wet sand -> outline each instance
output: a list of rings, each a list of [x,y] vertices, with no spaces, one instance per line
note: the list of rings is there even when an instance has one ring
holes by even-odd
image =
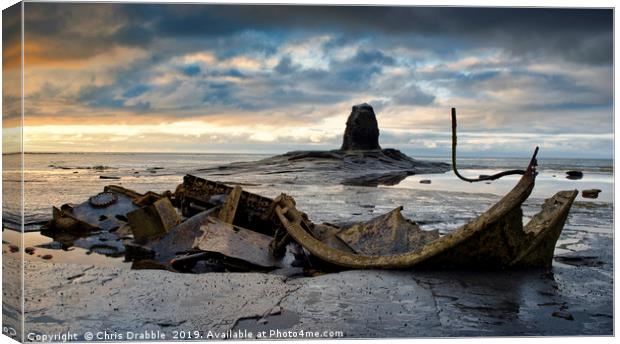
[[[555,260],[552,272],[536,270],[495,272],[458,271],[349,271],[315,277],[288,278],[276,273],[237,273],[179,274],[156,270],[134,270],[78,264],[25,261],[26,293],[26,333],[74,332],[82,335],[87,331],[132,332],[159,331],[171,339],[175,331],[203,331],[201,335],[206,336],[208,332],[249,331],[277,329],[283,331],[341,331],[347,338],[423,337],[579,335],[613,335],[612,267],[604,262],[608,257],[599,256],[595,259]],[[16,323],[9,314],[17,314],[8,298],[5,302],[5,323]],[[19,270],[9,268],[19,264],[7,264],[4,277],[17,281]],[[586,251],[580,257],[600,255],[601,251]],[[8,256],[4,262],[18,262]]]
[[[470,271],[348,271],[313,277],[290,277],[292,272],[183,274],[157,270],[130,270],[128,264],[96,254],[87,255],[79,248],[65,252],[42,248],[40,253],[52,252],[54,259],[43,260],[35,255],[25,255],[25,294],[26,333],[106,331],[115,333],[157,331],[170,337],[177,331],[212,331],[216,333],[245,333],[261,330],[302,331],[340,331],[348,338],[424,337],[613,335],[613,265],[611,233],[587,229],[573,224],[566,227],[557,246],[552,271],[525,270],[490,272]],[[5,324],[18,325],[20,252],[4,254],[4,266],[5,295],[3,307]],[[8,238],[20,238],[4,231],[3,251],[8,249]],[[103,257],[109,264],[103,266],[98,263]],[[74,263],[79,254],[81,264]]]

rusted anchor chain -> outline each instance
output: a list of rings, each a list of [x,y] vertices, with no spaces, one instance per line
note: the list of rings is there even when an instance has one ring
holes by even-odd
[[[456,176],[460,179],[471,183],[474,182],[486,181],[491,180],[495,180],[505,176],[512,175],[523,175],[527,172],[524,170],[510,170],[487,176],[483,176],[478,178],[467,178],[460,174],[457,168],[456,161],[456,148],[457,142],[456,129],[457,125],[456,116],[456,109],[452,108],[451,114],[452,120],[452,168]],[[539,148],[536,147],[534,155],[534,160]],[[533,165],[536,165],[535,161]]]

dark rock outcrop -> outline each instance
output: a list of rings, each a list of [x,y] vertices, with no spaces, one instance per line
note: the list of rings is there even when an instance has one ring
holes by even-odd
[[[214,168],[202,169],[196,172],[204,175],[219,176],[225,176],[229,179],[244,180],[244,174],[251,174],[253,180],[261,179],[265,183],[285,182],[291,184],[337,184],[361,186],[395,185],[411,174],[444,173],[450,169],[450,165],[442,162],[426,161],[414,159],[396,149],[388,148],[382,149],[378,143],[379,130],[373,107],[367,104],[354,105],[347,122],[341,149],[326,151],[294,151],[264,159],[259,161],[234,163]]]
[[[599,193],[602,192],[600,189],[589,189],[585,190],[582,190],[582,197],[585,198],[589,198],[594,199],[598,198]]]
[[[373,108],[368,103],[352,106],[352,111],[348,118],[345,131],[343,137],[342,151],[359,150],[380,150],[379,141],[379,132],[378,123]]]

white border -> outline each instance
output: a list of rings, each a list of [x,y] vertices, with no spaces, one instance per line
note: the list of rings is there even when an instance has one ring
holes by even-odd
[[[589,1],[563,0],[541,0],[503,1],[481,0],[472,1],[462,0],[441,1],[391,0],[383,2],[377,1],[352,1],[342,0],[338,1],[322,0],[317,1],[307,0],[273,1],[249,0],[203,1],[179,1],[161,0],[139,1],[131,0],[122,2],[171,3],[226,3],[249,4],[285,4],[368,5],[442,6],[496,7],[571,7],[594,8],[615,8],[615,1],[593,0]],[[586,337],[573,336],[569,337],[525,337],[497,338],[479,337],[468,339],[459,338],[439,339],[399,339],[377,340],[351,340],[343,339],[348,343],[366,343],[370,342],[397,343],[413,342],[420,343],[446,343],[452,341],[470,344],[483,342],[490,343],[507,343],[528,342],[533,343],[542,340],[549,343],[560,343],[565,344],[580,343],[586,339],[589,343],[606,343],[614,341],[614,337]],[[614,12],[614,135],[618,130],[618,124],[615,120],[616,101],[618,94],[616,83],[618,71],[615,67],[617,65],[618,47],[616,43],[617,29],[615,22],[615,10]],[[619,289],[615,279],[615,269],[619,260],[615,253],[615,249],[618,238],[614,234],[614,334],[618,324],[617,313],[618,306],[615,298]],[[618,204],[619,199],[618,188],[615,182],[618,171],[614,167],[614,205]],[[6,0],[0,0],[1,7],[4,9],[16,3],[16,1]],[[618,149],[618,143],[614,139],[614,166],[619,156]],[[614,230],[616,229],[615,220],[619,214],[618,209],[614,206]],[[283,343],[296,343],[292,341],[260,341],[260,343],[266,342]],[[84,1],[63,1],[66,2],[111,2],[109,1],[97,1],[88,0]],[[2,336],[0,342],[7,342],[7,337]],[[224,343],[243,343],[239,341],[227,341]],[[0,77],[0,90],[3,82]],[[0,201],[1,199],[1,183],[0,185]],[[24,105],[22,101],[22,114]],[[24,84],[22,81],[22,92]],[[0,96],[0,107],[2,101]],[[2,278],[0,273],[0,283]]]

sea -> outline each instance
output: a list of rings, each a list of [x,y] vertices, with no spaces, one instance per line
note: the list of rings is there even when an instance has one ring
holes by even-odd
[[[42,224],[52,218],[52,207],[68,203],[77,204],[102,191],[106,185],[115,184],[141,192],[175,190],[186,174],[193,174],[224,182],[240,183],[245,190],[270,197],[285,193],[295,197],[299,209],[307,213],[313,222],[346,223],[368,220],[400,206],[404,206],[403,215],[419,223],[422,229],[431,230],[436,229],[445,234],[479,215],[496,202],[516,184],[519,176],[509,176],[493,182],[468,183],[456,178],[452,171],[439,174],[413,175],[394,186],[367,187],[332,184],[310,185],[302,183],[292,183],[290,177],[279,180],[277,174],[266,182],[264,177],[244,174],[242,180],[234,176],[204,176],[199,170],[235,162],[260,160],[270,155],[245,154],[120,153],[30,153],[24,155],[24,228],[33,242],[44,244],[46,240],[36,234]],[[613,235],[613,159],[569,159],[539,158],[536,185],[530,197],[523,205],[525,223],[539,210],[542,202],[560,190],[601,189],[598,199],[583,198],[580,193],[573,207],[555,254],[588,249],[588,236],[595,235],[611,242]],[[3,208],[2,217],[3,229],[20,230],[19,201],[21,172],[18,166],[19,155],[3,155]],[[502,158],[459,158],[458,163],[460,173],[471,178],[511,169],[524,169],[530,161],[528,157]],[[565,173],[570,170],[583,171],[583,178],[578,180],[567,179]],[[449,157],[414,157],[418,159],[450,162]],[[430,184],[419,183],[423,179],[431,180]],[[102,176],[120,179],[101,179]]]

